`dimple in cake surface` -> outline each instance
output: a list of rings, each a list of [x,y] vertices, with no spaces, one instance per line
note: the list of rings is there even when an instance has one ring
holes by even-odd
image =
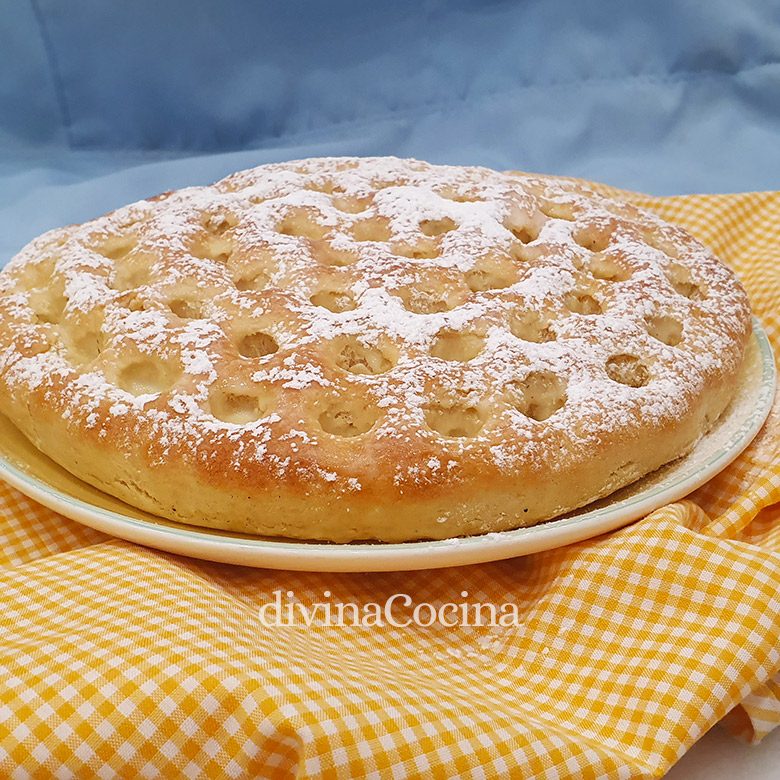
[[[497,531],[540,522],[602,497],[688,451],[729,403],[751,329],[748,300],[735,275],[687,233],[625,203],[596,196],[582,182],[389,158],[323,158],[264,166],[234,174],[211,186],[183,189],[127,206],[91,222],[51,231],[25,247],[0,274],[0,404],[37,447],[80,478],[147,511],[184,522],[266,535],[344,542],[365,539],[401,541]]]

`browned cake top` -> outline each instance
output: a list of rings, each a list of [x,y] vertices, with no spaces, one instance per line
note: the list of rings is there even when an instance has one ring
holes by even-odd
[[[660,426],[684,411],[711,374],[733,368],[740,358],[749,316],[747,297],[732,273],[686,233],[628,205],[597,197],[581,184],[565,180],[387,158],[335,158],[269,165],[235,174],[212,186],[183,189],[128,206],[83,225],[54,230],[31,243],[5,268],[0,285],[0,374],[10,396],[38,393],[75,424],[103,435],[148,438],[150,464],[184,451],[220,452],[223,470],[359,492],[371,478],[354,453],[370,453],[399,488],[436,483],[471,459],[496,472],[514,470],[522,459],[544,461],[564,440],[585,448],[620,428]]]

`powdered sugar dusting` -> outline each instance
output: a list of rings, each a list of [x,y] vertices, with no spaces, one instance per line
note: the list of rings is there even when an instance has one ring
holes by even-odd
[[[361,479],[299,459],[303,447],[317,447],[347,435],[399,443],[419,455],[396,465],[396,484],[424,483],[458,471],[447,466],[472,455],[509,474],[521,458],[545,459],[565,436],[593,442],[611,431],[660,428],[679,416],[717,374],[734,370],[749,325],[746,298],[737,281],[703,246],[649,214],[637,211],[632,221],[616,216],[608,201],[566,181],[391,158],[325,159],[270,165],[238,173],[211,187],[194,187],[128,206],[87,224],[54,231],[29,244],[7,267],[2,278],[0,373],[8,395],[19,400],[47,383],[58,388],[66,414],[94,427],[119,417],[132,433],[149,421],[157,432],[160,459],[175,446],[195,448],[203,438],[231,443],[235,468],[254,458],[283,473],[314,474],[344,490],[361,490]]]

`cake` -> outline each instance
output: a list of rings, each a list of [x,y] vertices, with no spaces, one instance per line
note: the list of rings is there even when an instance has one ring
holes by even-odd
[[[730,403],[752,328],[748,297],[732,271],[685,231],[629,204],[603,197],[576,180],[390,158],[322,158],[267,165],[236,173],[210,186],[190,187],[143,200],[83,224],[53,230],[31,242],[0,272],[0,408],[36,447],[75,476],[135,507],[181,523],[266,536],[344,543],[359,540],[397,542],[497,532],[540,523],[599,499],[688,453]]]

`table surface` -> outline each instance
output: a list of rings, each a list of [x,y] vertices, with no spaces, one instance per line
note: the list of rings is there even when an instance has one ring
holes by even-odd
[[[664,777],[664,780],[741,780],[745,778],[752,780],[780,780],[780,729],[776,729],[757,745],[749,745],[735,739],[719,726],[715,726],[712,730],[702,737]]]

